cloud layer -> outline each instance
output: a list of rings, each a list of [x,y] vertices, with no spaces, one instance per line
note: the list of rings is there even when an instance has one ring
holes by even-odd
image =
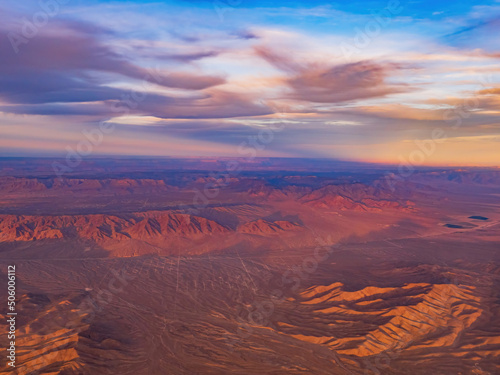
[[[500,86],[499,73],[500,46],[496,37],[500,27],[500,4],[489,2],[468,7],[449,4],[446,10],[424,9],[405,8],[395,16],[380,16],[388,4],[376,2],[370,12],[357,6],[301,3],[268,5],[250,3],[215,9],[206,4],[110,3],[101,0],[82,7],[64,5],[28,36],[26,25],[44,12],[39,3],[29,2],[17,9],[3,9],[0,22],[0,149],[4,155],[23,155],[31,141],[30,153],[59,154],[82,138],[82,130],[91,129],[104,119],[116,125],[114,132],[106,137],[96,154],[171,155],[238,155],[238,148],[256,139],[277,122],[283,125],[270,142],[258,146],[259,155],[327,157],[392,162],[408,156],[414,148],[416,141],[430,139],[434,129],[444,129],[447,141],[424,162],[430,164],[465,164],[474,150],[476,164],[498,164],[500,124]],[[349,46],[357,53],[347,55],[342,47]]]

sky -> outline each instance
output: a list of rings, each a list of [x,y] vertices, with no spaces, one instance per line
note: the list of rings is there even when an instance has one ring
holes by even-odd
[[[5,0],[0,5],[0,156],[63,156],[76,152],[85,157],[107,155],[156,156],[292,157],[325,158],[386,163],[411,163],[417,165],[500,165],[500,1],[352,1],[348,2],[227,0],[183,1]]]

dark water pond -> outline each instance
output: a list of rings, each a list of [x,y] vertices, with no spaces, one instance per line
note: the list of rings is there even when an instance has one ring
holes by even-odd
[[[461,225],[455,224],[446,224],[443,226],[450,228],[465,228]]]
[[[483,220],[484,221],[489,219],[489,218],[482,216],[469,216],[469,219],[479,220]]]

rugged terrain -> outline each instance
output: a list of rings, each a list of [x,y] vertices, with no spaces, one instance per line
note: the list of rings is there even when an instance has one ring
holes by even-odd
[[[1,358],[1,373],[30,374],[471,374],[500,374],[500,174],[497,169],[423,170],[404,178],[386,173],[387,168],[348,165],[287,168],[283,161],[245,164],[239,173],[214,173],[225,161],[185,162],[185,169],[171,170],[160,163],[147,172],[141,171],[142,161],[126,165],[119,161],[92,161],[92,166],[58,178],[43,161],[25,166],[24,161],[0,161],[0,257],[2,277],[5,286],[7,264],[16,264],[18,321],[17,326],[18,368],[12,373]],[[6,311],[2,309],[1,346],[6,347]],[[6,295],[2,294],[2,305],[6,307]]]

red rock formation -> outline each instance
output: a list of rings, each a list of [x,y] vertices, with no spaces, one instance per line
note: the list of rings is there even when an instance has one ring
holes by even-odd
[[[70,237],[78,237],[93,240],[97,242],[108,239],[143,239],[166,236],[186,236],[207,235],[226,232],[230,230],[214,221],[191,215],[153,211],[155,212],[139,213],[127,218],[111,215],[94,214],[90,215],[39,216],[7,215],[0,215],[0,241],[4,242],[19,241],[30,241],[40,239],[52,239]]]
[[[299,225],[291,222],[282,220],[280,221],[271,222],[263,219],[252,221],[241,225],[238,229],[239,232],[250,234],[269,234],[291,230],[299,228]]]

